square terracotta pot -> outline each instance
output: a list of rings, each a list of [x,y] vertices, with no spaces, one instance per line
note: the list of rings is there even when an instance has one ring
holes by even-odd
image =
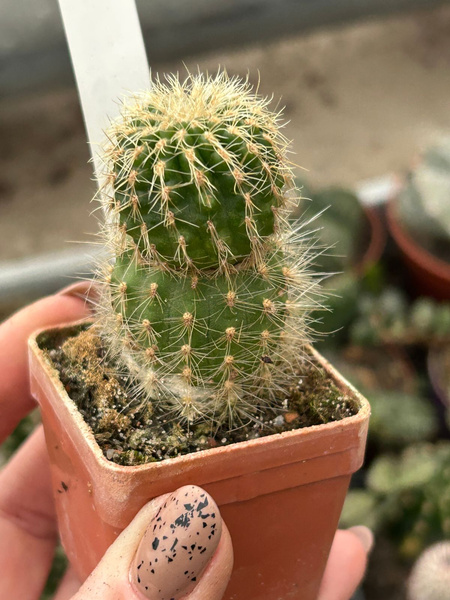
[[[336,422],[287,432],[134,467],[116,465],[105,458],[92,433],[61,383],[58,373],[38,346],[38,332],[30,340],[31,392],[40,405],[51,464],[53,489],[63,546],[79,577],[84,580],[96,565],[110,544],[149,500],[187,484],[194,484],[205,488],[216,500],[233,539],[235,562],[232,577],[224,598],[228,600],[275,600],[291,598],[315,600],[351,476],[363,462],[370,410],[368,402],[312,348],[312,356],[324,369],[335,384],[354,398],[360,408],[358,414]]]

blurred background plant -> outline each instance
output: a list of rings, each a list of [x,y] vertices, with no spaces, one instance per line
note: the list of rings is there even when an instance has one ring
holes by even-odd
[[[352,190],[339,187],[332,187],[316,190],[300,179],[297,183],[303,199],[301,220],[310,220],[309,226],[316,240],[316,244],[320,250],[319,258],[314,265],[316,272],[328,274],[322,283],[327,297],[327,313],[322,310],[317,312],[315,330],[320,333],[334,333],[326,343],[333,345],[342,341],[348,327],[354,320],[358,311],[358,298],[364,287],[365,277],[369,280],[376,278],[377,267],[385,246],[385,230],[380,216],[376,210],[362,205],[356,194]]]
[[[396,205],[397,215],[401,224],[415,241],[432,254],[441,260],[450,263],[450,138],[446,138],[430,147],[419,157],[415,166],[406,176],[406,180],[396,199]]]
[[[450,536],[450,442],[442,441],[436,444],[413,444],[403,450],[400,455],[386,454],[376,457],[365,475],[365,489],[350,490],[340,523],[346,527],[362,523],[372,528],[376,533],[386,535],[396,545],[400,557],[408,560],[415,559],[430,544]]]
[[[417,345],[428,346],[444,344],[450,342],[450,302],[438,302],[431,298],[421,296],[410,303],[407,296],[400,288],[388,286],[378,294],[365,293],[359,300],[356,315],[349,332],[350,339],[352,343],[368,346],[386,345],[413,346]]]
[[[365,469],[355,477],[345,505],[341,525],[348,526],[364,523],[377,533],[377,541],[362,594],[369,600],[384,598],[403,600],[406,596],[405,582],[413,561],[427,546],[450,535],[450,446],[449,438],[450,350],[450,302],[411,292],[409,273],[403,268],[401,254],[391,238],[385,245],[384,236],[373,232],[373,221],[367,220],[367,211],[353,192],[342,188],[329,188],[317,191],[302,181],[302,195],[311,199],[304,214],[313,215],[311,224],[322,252],[317,269],[328,273],[325,286],[329,293],[328,307],[334,309],[324,317],[318,314],[318,345],[347,378],[370,399],[372,410]],[[372,260],[361,260],[375,235],[380,241]],[[380,206],[373,212],[383,228],[384,206]],[[380,578],[381,571],[390,573],[386,579]],[[321,338],[322,331],[331,334]]]

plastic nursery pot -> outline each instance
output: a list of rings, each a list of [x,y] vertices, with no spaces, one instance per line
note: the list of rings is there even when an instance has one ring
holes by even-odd
[[[228,600],[275,600],[287,598],[315,600],[351,476],[362,465],[370,411],[368,402],[335,371],[318,353],[311,349],[312,356],[338,386],[352,396],[360,407],[357,414],[337,422],[296,430],[134,467],[116,465],[105,458],[92,433],[63,386],[55,369],[39,348],[37,332],[30,340],[31,392],[40,404],[52,471],[52,482],[62,542],[79,577],[84,580],[98,562],[108,547],[144,504],[153,498],[187,484],[196,484],[207,490],[216,500],[233,539],[235,562],[232,577],[224,598]]]
[[[427,295],[435,298],[439,300],[450,300],[450,264],[434,256],[422,247],[418,245],[405,229],[401,225],[397,217],[396,210],[396,203],[395,198],[387,204],[387,220],[389,231],[400,251],[414,286],[414,293],[417,295]]]

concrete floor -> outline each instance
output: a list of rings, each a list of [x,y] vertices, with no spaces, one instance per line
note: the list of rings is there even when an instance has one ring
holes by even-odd
[[[350,186],[361,180],[405,169],[415,153],[439,132],[450,130],[450,7],[437,10],[341,27],[242,51],[227,52],[187,60],[188,68],[215,71],[218,65],[225,66],[230,74],[250,75],[250,80],[256,82],[260,73],[260,90],[285,106],[286,132],[294,140],[295,160],[306,169],[311,180],[319,184],[341,183]],[[47,92],[38,96],[5,100],[0,105],[0,260],[8,260],[69,247],[71,241],[94,241],[97,224],[90,201],[94,191],[89,155],[76,93],[72,89]],[[184,70],[183,64],[158,65],[158,71]]]

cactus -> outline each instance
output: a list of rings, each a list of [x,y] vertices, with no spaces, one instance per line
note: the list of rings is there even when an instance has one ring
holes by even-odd
[[[290,164],[286,157],[288,143],[277,124],[281,115],[270,112],[267,100],[254,95],[249,84],[221,73],[214,77],[192,74],[183,84],[175,75],[155,85],[123,108],[121,117],[111,125],[104,157],[105,176],[100,198],[107,215],[104,232],[115,261],[101,267],[102,296],[97,315],[98,326],[113,357],[131,373],[135,395],[185,421],[209,420],[234,426],[255,415],[259,405],[285,397],[299,363],[291,359],[300,356],[309,338],[308,311],[317,306],[316,283],[309,271],[310,260],[302,231],[289,225],[286,217],[292,205],[294,185]]]
[[[405,227],[423,247],[443,260],[450,262],[450,139],[445,139],[426,151],[414,170],[408,174],[406,184],[400,193],[397,200],[398,216]]]
[[[409,577],[407,587],[407,594],[408,600],[450,600],[450,542],[444,541],[433,545],[425,550],[416,562]]]

